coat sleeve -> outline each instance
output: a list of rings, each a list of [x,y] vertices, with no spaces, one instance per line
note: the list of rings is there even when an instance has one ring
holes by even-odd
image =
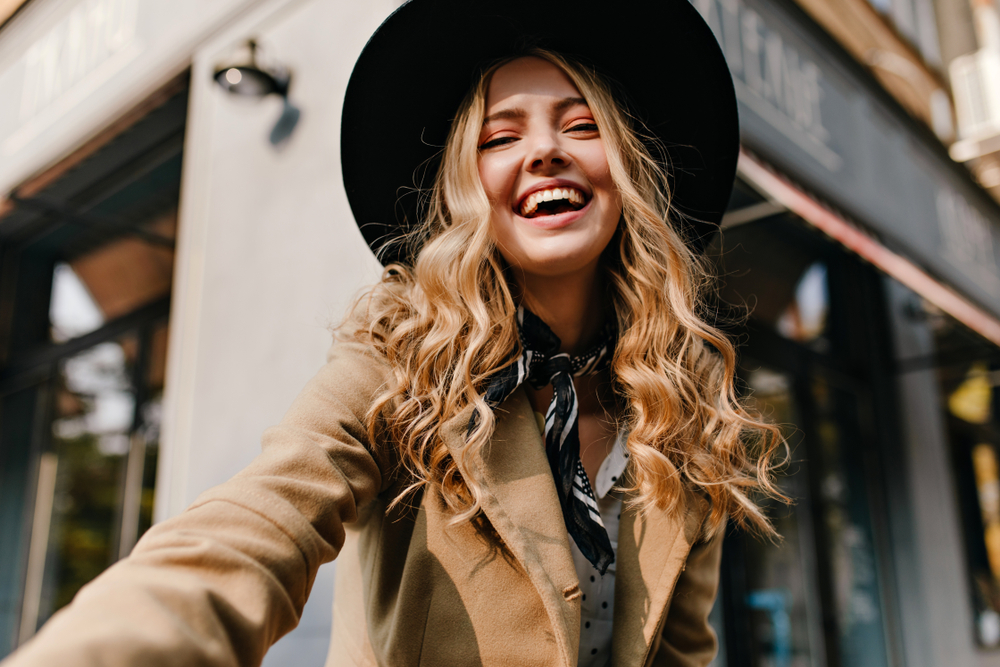
[[[712,661],[718,649],[716,633],[707,621],[718,592],[722,546],[725,531],[718,531],[717,535],[695,546],[689,553],[685,567],[678,580],[664,625],[659,646],[651,663],[654,667],[704,667]]]
[[[357,519],[359,508],[377,495],[385,484],[364,424],[365,413],[388,377],[387,367],[358,343],[340,343],[331,348],[328,362],[299,395],[280,425],[265,431],[262,453],[233,479],[202,494],[185,512],[148,530],[131,554],[82,589],[70,605],[55,615],[32,640],[3,663],[2,667],[210,666],[259,665],[268,647],[297,625],[319,565],[334,559],[345,541],[344,525]]]

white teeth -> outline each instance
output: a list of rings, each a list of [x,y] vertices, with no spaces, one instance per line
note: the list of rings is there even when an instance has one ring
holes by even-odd
[[[540,202],[558,200],[566,200],[577,205],[583,205],[585,202],[585,197],[582,192],[574,188],[553,188],[534,192],[527,197],[521,207],[521,216],[528,216],[536,212]]]

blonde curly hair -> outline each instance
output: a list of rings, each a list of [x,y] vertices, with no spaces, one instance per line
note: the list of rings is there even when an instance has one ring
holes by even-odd
[[[496,421],[482,394],[491,375],[513,361],[512,351],[521,352],[515,321],[516,304],[505,274],[505,264],[491,236],[491,207],[478,173],[478,142],[490,78],[499,67],[521,56],[544,58],[564,71],[591,107],[623,205],[620,227],[602,260],[619,332],[611,372],[621,407],[619,426],[629,433],[626,446],[632,457],[628,492],[640,508],[676,508],[687,485],[711,498],[708,532],[720,531],[729,515],[737,524],[774,535],[774,529],[753,498],[762,494],[785,499],[773,482],[776,454],[783,444],[779,429],[747,411],[734,390],[736,351],[727,337],[698,314],[712,283],[703,257],[691,249],[676,228],[682,221],[671,203],[667,169],[647,148],[651,138],[644,136],[597,73],[552,51],[533,49],[490,66],[465,97],[452,124],[421,226],[401,241],[416,251],[413,265],[389,264],[380,282],[361,296],[348,316],[352,336],[374,347],[394,370],[395,382],[379,396],[368,415],[370,435],[391,440],[408,478],[396,501],[425,486],[437,489],[458,522],[478,516],[485,491],[474,480],[465,478],[439,435],[444,422],[472,404],[480,417],[457,458],[476,455],[491,437]]]

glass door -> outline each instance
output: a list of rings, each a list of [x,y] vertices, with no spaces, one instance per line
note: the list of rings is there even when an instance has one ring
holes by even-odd
[[[725,281],[720,301],[735,305],[733,335],[740,339],[740,379],[748,405],[781,428],[788,444],[788,461],[780,477],[780,488],[795,501],[789,506],[770,501],[764,505],[782,539],[772,541],[732,530],[724,546],[721,594],[714,616],[726,651],[716,662],[731,667],[887,667],[889,658],[886,557],[876,529],[880,524],[881,472],[876,420],[884,417],[875,407],[871,364],[865,361],[870,350],[872,329],[881,325],[872,320],[868,293],[858,285],[873,277],[873,272],[794,220],[778,215],[726,231],[724,252],[716,247],[716,258]]]

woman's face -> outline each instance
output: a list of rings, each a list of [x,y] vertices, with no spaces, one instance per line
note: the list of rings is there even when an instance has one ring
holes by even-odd
[[[524,57],[504,65],[494,73],[487,92],[485,118],[479,139],[479,174],[492,206],[492,230],[499,250],[510,265],[520,268],[524,275],[541,278],[565,277],[596,270],[601,254],[613,236],[621,215],[621,199],[612,181],[603,142],[588,105],[566,74],[552,63],[537,57]]]

